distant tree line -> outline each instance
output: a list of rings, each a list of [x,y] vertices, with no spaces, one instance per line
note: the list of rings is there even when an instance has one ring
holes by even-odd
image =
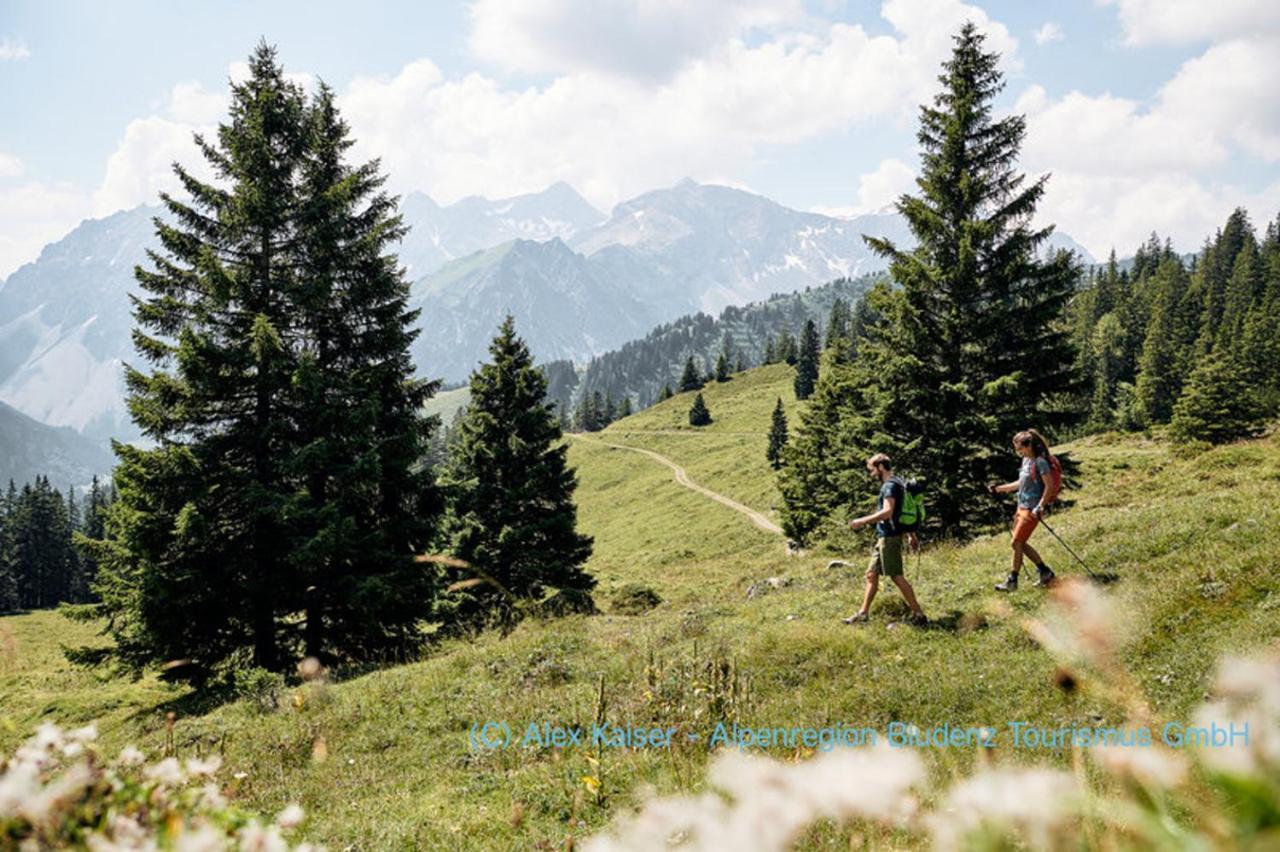
[[[0,500],[0,612],[53,607],[62,603],[84,603],[94,599],[93,587],[98,565],[90,555],[81,553],[76,544],[77,537],[101,538],[107,508],[115,497],[111,485],[103,486],[95,476],[87,493],[78,501],[72,488],[62,493],[53,487],[47,477],[40,477],[18,489],[12,479]]]
[[[1280,218],[1268,224],[1260,241],[1245,211],[1238,208],[1188,262],[1154,234],[1139,248],[1127,268],[1121,268],[1113,253],[1109,261],[1092,272],[1066,312],[1084,383],[1074,402],[1086,413],[1084,431],[1145,429],[1167,423],[1179,439],[1218,442],[1252,434],[1280,412]]]
[[[844,303],[846,313],[855,307],[878,276],[871,275],[855,279],[840,279],[796,293],[775,295],[762,302],[725,308],[717,319],[700,312],[658,326],[643,338],[626,343],[618,349],[591,359],[568,398],[568,407],[573,411],[585,395],[599,392],[602,400],[610,397],[618,404],[630,397],[636,410],[646,408],[684,386],[690,358],[702,383],[768,363],[782,362],[796,363],[806,323],[813,321],[819,334],[837,300]],[[792,355],[786,354],[789,339]]]

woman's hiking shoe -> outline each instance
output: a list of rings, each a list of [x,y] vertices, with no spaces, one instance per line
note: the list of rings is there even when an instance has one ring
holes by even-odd
[[[842,619],[843,623],[850,625],[869,622],[869,613],[860,612]]]
[[[995,591],[1008,592],[1016,591],[1018,586],[1018,575],[1011,572],[1003,583],[995,584]]]
[[[1056,575],[1051,569],[1046,566],[1038,566],[1038,578],[1035,584],[1036,587],[1047,588],[1053,585],[1056,579]]]

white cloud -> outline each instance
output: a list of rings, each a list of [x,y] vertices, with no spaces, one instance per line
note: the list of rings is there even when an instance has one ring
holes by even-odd
[[[1229,163],[1247,155],[1269,162],[1280,162],[1280,101],[1273,83],[1280,75],[1280,27],[1266,28],[1265,16],[1254,16],[1255,31],[1244,37],[1235,35],[1186,60],[1148,103],[1106,94],[1092,96],[1073,91],[1053,101],[1039,85],[1026,90],[1013,108],[1029,117],[1022,164],[1033,173],[1053,171],[1042,212],[1045,221],[1054,221],[1099,257],[1114,247],[1122,253],[1130,250],[1153,229],[1172,238],[1180,250],[1192,250],[1219,225],[1234,206],[1245,204],[1259,222],[1273,219],[1278,201],[1276,184],[1256,193],[1212,177]],[[1137,41],[1173,40],[1179,15],[1189,14],[1187,7],[1170,2],[1160,31],[1130,32]],[[1225,20],[1237,20],[1243,9],[1228,2],[1224,11]],[[1120,14],[1134,14],[1140,3],[1124,3]]]
[[[1063,40],[1064,36],[1060,25],[1052,21],[1045,22],[1034,34],[1033,38],[1037,45],[1043,45]]]
[[[1133,252],[1153,231],[1171,240],[1177,251],[1198,251],[1204,239],[1220,228],[1232,210],[1241,205],[1247,209],[1257,227],[1275,219],[1280,206],[1280,180],[1254,192],[1241,187],[1174,174],[1156,176],[1090,175],[1059,171],[1054,173],[1039,212],[1040,221],[1051,222],[1085,246],[1096,257],[1104,257],[1114,247],[1121,257]]]
[[[691,58],[663,81],[591,69],[565,73],[544,85],[515,90],[479,72],[448,80],[429,59],[408,64],[394,78],[358,78],[343,93],[339,103],[359,142],[358,155],[380,157],[400,189],[422,189],[444,203],[472,193],[496,196],[538,190],[557,180],[567,180],[598,205],[606,208],[625,196],[689,176],[705,180],[742,171],[767,146],[792,144],[831,130],[874,119],[907,121],[935,89],[939,62],[950,53],[953,33],[964,20],[973,20],[989,34],[988,44],[1016,64],[1017,42],[1003,25],[992,21],[979,9],[954,0],[888,0],[882,10],[896,34],[873,36],[857,25],[837,23],[820,32],[794,31],[754,46],[732,39],[702,56]]]
[[[882,161],[876,170],[860,176],[856,212],[867,213],[878,212],[894,204],[901,195],[917,191],[915,170],[902,161],[892,158]]]
[[[142,204],[156,204],[160,192],[175,192],[181,187],[171,165],[176,162],[201,179],[211,179],[212,171],[194,143],[193,135],[198,131],[210,136],[228,108],[229,97],[221,92],[210,92],[194,81],[173,85],[167,96],[163,114],[133,120],[126,126],[123,137],[107,161],[103,179],[93,195],[92,206],[95,215],[103,215]]]
[[[476,0],[469,9],[472,23],[469,45],[473,54],[508,70],[543,73],[604,72],[644,78],[665,78],[692,60],[710,54],[738,35],[755,28],[769,28],[785,22],[794,24],[805,18],[799,0],[700,0],[694,4],[683,0]]]
[[[1209,42],[1253,34],[1280,26],[1280,3],[1267,0],[1219,0],[1209,4],[1199,0],[1098,0],[1102,5],[1117,5],[1119,18],[1128,44],[1133,45]]]
[[[36,182],[28,182],[15,186],[0,186],[0,277],[6,277],[22,264],[36,258],[44,245],[63,236],[89,213],[89,204],[83,193],[68,187],[51,186]]]
[[[23,40],[13,40],[7,37],[0,41],[0,61],[18,61],[27,59],[32,55]]]
[[[6,179],[18,177],[23,174],[24,168],[22,161],[17,157],[0,152],[0,179]]]

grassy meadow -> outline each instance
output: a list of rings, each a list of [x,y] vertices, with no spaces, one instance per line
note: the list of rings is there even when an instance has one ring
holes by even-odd
[[[239,699],[211,707],[150,675],[136,682],[67,664],[60,648],[96,642],[95,628],[46,611],[0,618],[0,753],[8,753],[44,720],[72,727],[97,719],[106,751],[134,743],[150,754],[221,754],[238,801],[269,814],[296,800],[308,811],[305,835],[334,849],[565,848],[566,839],[596,832],[645,793],[701,790],[708,748],[676,737],[673,748],[635,750],[522,746],[486,751],[468,746],[473,724],[505,721],[518,741],[528,723],[592,724],[597,719],[702,732],[721,720],[755,726],[817,726],[840,723],[884,729],[890,721],[983,726],[1024,719],[1044,726],[1122,724],[1121,698],[1095,688],[1086,674],[1073,691],[1054,685],[1058,664],[1028,636],[1023,622],[1037,614],[1045,595],[1028,585],[1009,598],[991,590],[1008,563],[1007,535],[999,530],[964,545],[931,546],[907,571],[936,626],[920,631],[897,621],[906,611],[895,591],[882,590],[870,624],[850,629],[837,620],[856,609],[869,533],[848,553],[823,549],[788,557],[781,537],[761,531],[744,516],[676,484],[669,469],[636,453],[571,438],[570,459],[579,472],[579,526],[596,540],[591,564],[602,614],[522,623],[510,635],[446,642],[418,662],[367,672],[336,673],[330,684],[254,684]],[[1210,671],[1219,655],[1274,645],[1280,636],[1280,543],[1280,441],[1275,436],[1184,456],[1160,440],[1108,434],[1069,446],[1083,466],[1074,506],[1049,520],[1092,567],[1121,577],[1106,592],[1128,630],[1122,654],[1157,722],[1184,720],[1206,691]],[[687,425],[688,393],[613,424],[596,438],[663,453],[699,483],[772,516],[779,497],[764,454],[771,410],[781,396],[794,429],[797,422],[790,367],[756,369],[703,391],[715,423],[696,431]],[[964,773],[978,760],[1067,764],[1070,753],[936,749],[927,755],[935,779]],[[1060,545],[1041,530],[1033,540],[1062,576],[1081,572]],[[621,614],[636,584],[655,591],[662,603],[642,614]],[[819,825],[803,841],[811,849],[849,844],[843,829]],[[781,581],[748,600],[747,588],[771,576]],[[845,556],[853,567],[827,570],[827,561]],[[888,834],[870,840],[893,846],[903,840]],[[773,755],[802,758],[810,752],[783,749]]]

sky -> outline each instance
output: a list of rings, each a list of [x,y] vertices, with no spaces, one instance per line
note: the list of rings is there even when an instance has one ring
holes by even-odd
[[[567,181],[605,213],[618,201],[689,178],[747,189],[797,209],[844,215],[881,210],[915,186],[917,110],[936,92],[938,67],[963,21],[974,21],[1001,56],[1006,82],[996,110],[1028,118],[1020,165],[1029,175],[1052,174],[1037,219],[1069,234],[1100,258],[1113,248],[1124,257],[1154,230],[1182,251],[1195,251],[1237,205],[1246,207],[1259,228],[1280,213],[1280,3],[1247,0],[1062,0],[1053,3],[898,0],[436,0],[428,2],[260,2],[0,0],[0,277],[8,274],[84,220],[157,200],[158,192],[174,188],[173,161],[202,173],[191,133],[213,129],[226,111],[228,81],[244,73],[244,60],[260,38],[276,45],[285,69],[308,87],[322,79],[335,88],[362,158],[379,157],[396,192],[420,191],[445,204],[469,195],[504,198]]]

